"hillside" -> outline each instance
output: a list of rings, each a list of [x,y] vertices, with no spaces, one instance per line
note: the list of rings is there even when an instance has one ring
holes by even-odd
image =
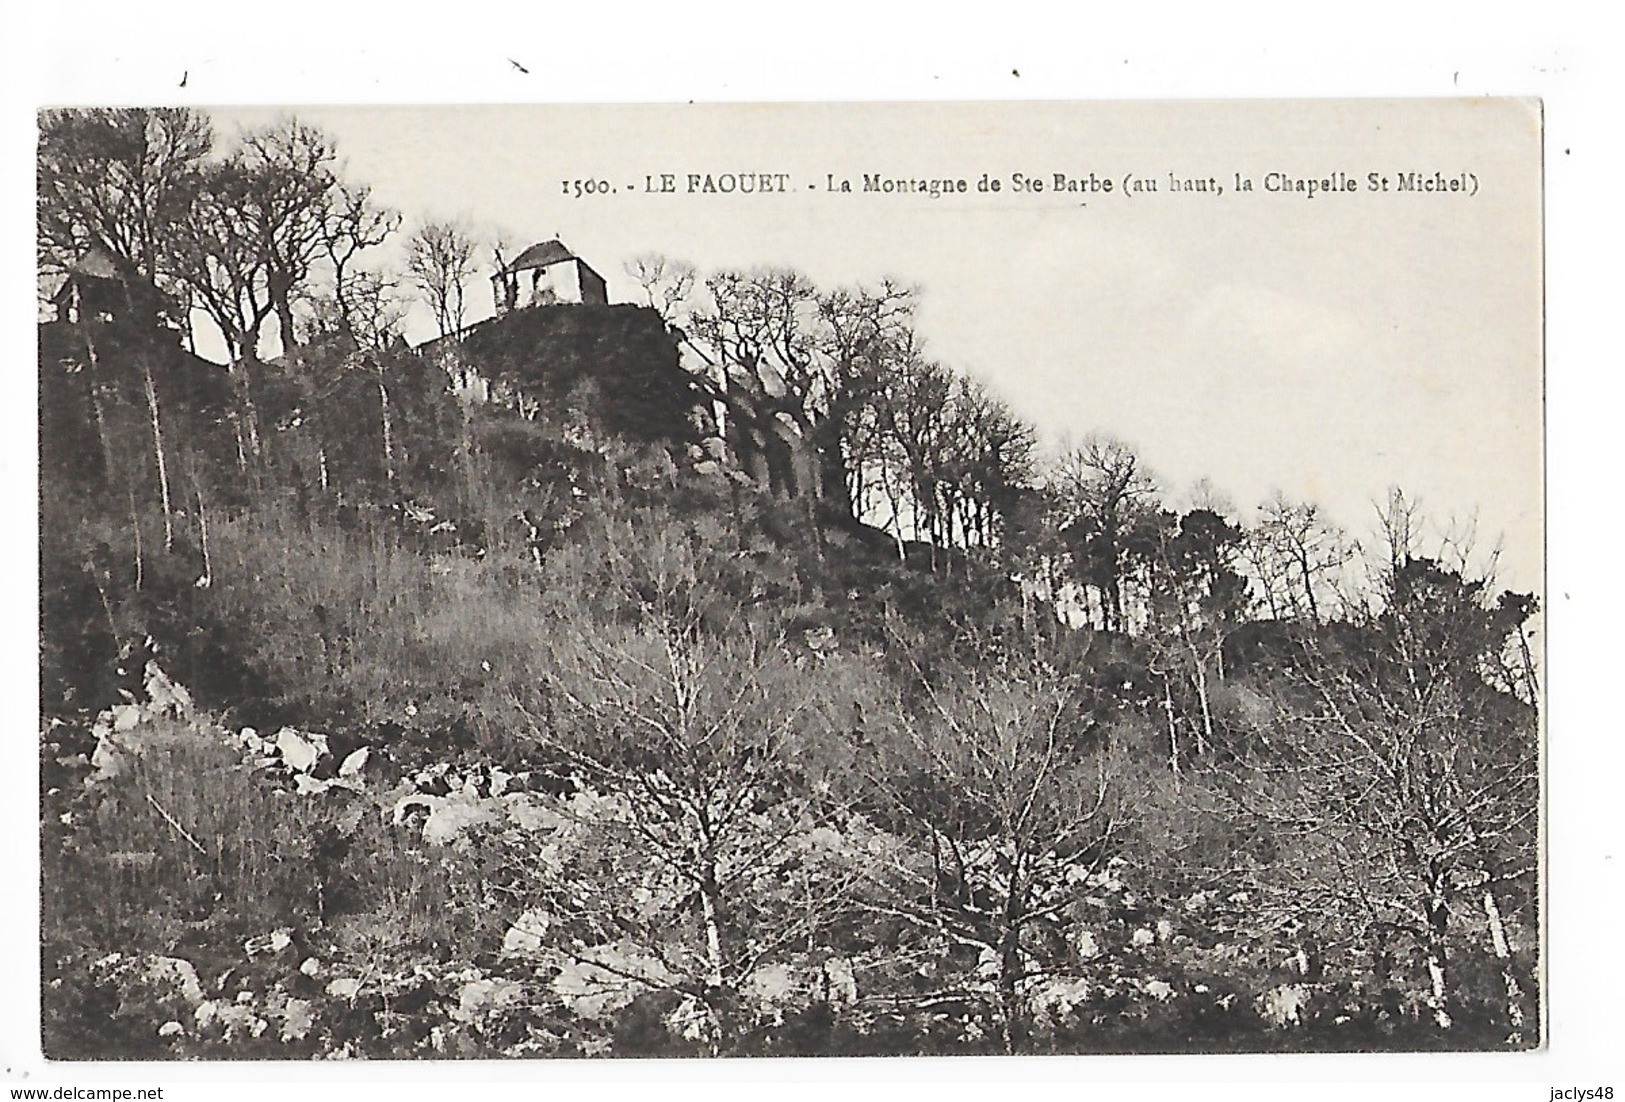
[[[567,305],[520,310],[476,325],[458,338],[459,355],[478,366],[485,378],[525,392],[546,407],[561,410],[576,402],[579,414],[601,431],[638,441],[692,443],[698,434],[693,415],[699,405],[691,377],[680,369],[677,342],[655,311],[634,306]],[[420,351],[433,359],[442,342],[431,342]]]
[[[1477,1046],[1509,1027],[1486,941],[1449,927],[1458,972],[1449,1030],[1438,1027],[1400,940],[1365,949],[1372,930],[1317,872],[1320,850],[1271,833],[1297,797],[1285,791],[1248,810],[1237,797],[1289,755],[1277,717],[1314,715],[1313,677],[1355,689],[1382,651],[1383,622],[1295,633],[1265,624],[1189,637],[1068,628],[1034,588],[1010,580],[1018,549],[909,547],[826,504],[813,511],[697,454],[672,338],[648,310],[565,307],[516,312],[451,346],[259,368],[260,460],[238,456],[225,372],[181,354],[162,333],[42,328],[42,654],[48,1052],[54,1055],[406,1055],[1177,1050]],[[429,359],[449,353],[508,394],[474,406]],[[1510,945],[1530,946],[1532,900],[1507,884],[1497,920]],[[1498,745],[1524,720],[1513,697],[1487,689],[1477,714]],[[1445,573],[1433,580],[1458,633],[1478,598]],[[99,402],[108,458],[76,464],[63,446],[96,423]],[[152,492],[155,406],[170,484],[169,524]],[[88,336],[102,375],[58,371]],[[146,357],[153,401],[129,369]],[[385,456],[379,385],[393,417]]]
[[[40,327],[41,1042],[51,1059],[398,1058],[1526,1049],[1541,1043],[1540,677],[1529,642],[1536,598],[1502,590],[1396,490],[1364,550],[1309,503],[1277,496],[1242,514],[1215,492],[1175,496],[1128,443],[1098,432],[1054,454],[991,388],[923,352],[913,288],[887,283],[827,287],[790,268],[714,271],[645,263],[648,308],[549,302],[462,326],[474,244],[444,223],[414,233],[409,274],[450,336],[409,349],[390,279],[349,264],[401,223],[341,181],[319,133],[287,123],[215,160],[207,125],[179,110],[49,114],[42,152],[42,249],[109,294]],[[180,163],[138,166],[169,181],[96,215],[145,218],[137,235],[91,218],[108,161],[159,146],[130,134],[166,133]],[[231,353],[223,366],[197,359],[164,312],[118,305],[163,299],[158,286],[202,304]],[[87,273],[85,241],[123,254]]]

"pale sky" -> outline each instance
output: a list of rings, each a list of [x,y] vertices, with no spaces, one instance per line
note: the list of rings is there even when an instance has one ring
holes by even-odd
[[[1276,489],[1315,502],[1357,537],[1367,537],[1387,486],[1402,485],[1438,523],[1476,518],[1480,544],[1505,543],[1499,576],[1510,587],[1538,589],[1541,575],[1541,380],[1540,121],[1530,102],[1455,101],[1274,103],[370,108],[297,110],[336,139],[349,178],[405,213],[409,230],[427,218],[462,218],[479,230],[506,229],[521,247],[557,235],[608,279],[613,302],[636,295],[622,264],[647,251],[688,260],[705,272],[722,266],[792,265],[824,284],[893,278],[922,287],[917,324],[934,356],[989,383],[1053,445],[1100,430],[1132,442],[1175,499],[1203,475],[1245,511]],[[687,194],[688,173],[788,173],[787,194]],[[863,193],[862,175],[967,178],[969,193],[940,197]],[[1317,196],[1264,191],[1267,173],[1322,180],[1342,171],[1360,190]],[[1476,177],[1476,195],[1398,193],[1404,172]],[[1054,175],[1112,177],[1113,193],[1079,196],[1050,190]],[[215,111],[222,133],[274,119],[277,110]],[[578,198],[563,195],[562,180],[609,180],[619,193]],[[1169,175],[1220,181],[1223,195],[1168,192]],[[675,174],[678,194],[639,195],[647,175]],[[471,320],[491,312],[483,274],[470,288]],[[1159,181],[1158,195],[1122,193],[1127,172]],[[1011,193],[1016,172],[1043,179],[1045,193]],[[852,180],[853,195],[828,193],[828,175]],[[976,190],[983,172],[1005,184],[996,196]],[[1369,172],[1390,178],[1389,193],[1366,190]],[[1253,194],[1234,192],[1236,172],[1254,180]],[[420,315],[413,336],[432,335]]]

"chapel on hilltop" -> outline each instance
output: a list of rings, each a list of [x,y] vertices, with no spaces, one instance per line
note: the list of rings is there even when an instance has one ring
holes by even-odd
[[[523,307],[561,304],[607,305],[607,285],[603,277],[556,238],[530,247],[492,276],[493,296],[498,316]]]

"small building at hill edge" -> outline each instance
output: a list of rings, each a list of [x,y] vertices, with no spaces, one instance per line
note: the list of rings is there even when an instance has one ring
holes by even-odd
[[[554,239],[530,247],[492,276],[493,294],[496,312],[499,316],[524,307],[561,304],[607,305],[607,285],[604,278],[558,240]]]

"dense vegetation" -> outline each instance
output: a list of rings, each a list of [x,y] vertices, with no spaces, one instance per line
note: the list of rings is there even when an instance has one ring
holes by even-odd
[[[1097,435],[1051,461],[996,395],[925,355],[911,328],[914,288],[819,288],[790,270],[699,273],[652,257],[632,267],[648,306],[543,306],[463,326],[473,244],[454,224],[419,230],[402,277],[360,265],[401,223],[339,177],[330,142],[294,121],[223,145],[188,111],[47,112],[40,151],[41,265],[56,303],[40,327],[41,823],[44,1048],[52,1058],[959,1053],[1524,1047],[1538,1042],[1538,707],[1529,597],[1500,592],[1450,545],[1424,547],[1421,518],[1395,491],[1368,554],[1306,504],[1275,498],[1245,523],[1211,493],[1179,507],[1128,445]],[[443,336],[415,351],[400,340],[400,282],[425,296]],[[214,319],[232,361],[219,367],[186,351],[193,308]]]

